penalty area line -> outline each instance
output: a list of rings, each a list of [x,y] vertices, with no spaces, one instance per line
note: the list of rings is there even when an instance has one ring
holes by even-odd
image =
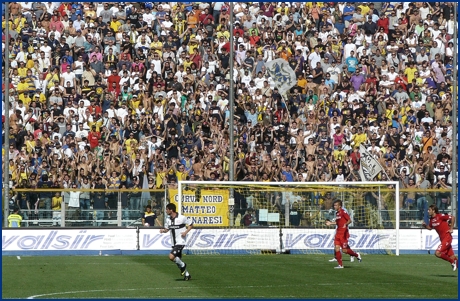
[[[253,288],[270,288],[293,287],[303,287],[312,286],[310,287],[319,286],[336,286],[336,283],[327,283],[317,284],[313,285],[309,283],[301,284],[293,285],[289,284],[285,285],[258,285],[224,286],[217,286],[199,287],[189,286],[175,287],[175,289],[209,289],[213,288],[228,289]],[[151,291],[169,290],[169,287],[163,287],[161,288],[139,288],[113,289],[91,290],[69,291],[59,292],[43,294],[35,295],[27,297],[26,299],[32,299],[49,296],[64,295],[68,295],[81,293],[83,294],[99,292],[109,292],[138,291],[153,290]],[[346,285],[364,285],[370,283],[340,283]],[[393,282],[387,283],[379,283],[384,284],[392,285],[397,284]]]
[[[171,288],[136,288],[118,289],[90,290],[60,292],[43,294],[35,295],[27,297],[27,299],[33,299],[41,297],[61,295],[65,295],[81,293],[86,294],[84,293],[105,292],[111,291],[112,292],[116,291],[120,292],[124,291],[157,290],[167,290]],[[185,286],[179,287],[175,287],[175,289],[200,289],[219,288],[223,289],[242,288],[268,288],[272,287],[299,286],[307,286],[308,284],[302,285],[275,285],[253,286],[249,285],[245,286],[226,286],[218,287],[214,286],[204,287],[189,287]]]

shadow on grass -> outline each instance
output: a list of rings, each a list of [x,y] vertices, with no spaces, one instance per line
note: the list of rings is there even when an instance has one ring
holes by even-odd
[[[446,275],[441,275],[437,274],[439,275],[430,275],[434,277],[447,278],[457,278],[457,275],[456,274]]]

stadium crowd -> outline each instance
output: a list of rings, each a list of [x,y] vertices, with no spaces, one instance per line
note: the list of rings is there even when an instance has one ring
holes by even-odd
[[[2,49],[4,55],[5,39],[9,39],[9,58],[3,57],[3,68],[9,64],[10,87],[2,87],[5,102],[5,90],[10,89],[9,112],[2,111],[2,122],[8,113],[11,126],[1,133],[9,136],[10,145],[3,147],[3,156],[8,150],[11,187],[98,188],[142,188],[145,173],[149,188],[160,188],[181,180],[229,180],[229,81],[234,80],[235,181],[361,181],[358,171],[360,162],[359,146],[364,145],[386,170],[374,180],[399,180],[407,188],[449,188],[451,184],[452,129],[452,82],[453,36],[456,19],[452,3],[294,2],[238,2],[234,4],[234,24],[230,24],[229,2],[202,3],[182,2],[139,3],[53,2],[9,2],[10,19],[5,21],[4,4],[2,18]],[[285,95],[280,95],[264,64],[278,58],[285,59],[296,73],[296,85]],[[234,71],[232,80],[229,73],[230,29],[234,37]],[[40,198],[48,201],[46,208],[51,208],[51,194]]]

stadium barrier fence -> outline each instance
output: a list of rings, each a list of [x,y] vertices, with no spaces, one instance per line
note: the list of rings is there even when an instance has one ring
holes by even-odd
[[[384,189],[380,189],[381,196],[384,200],[384,204],[379,207],[378,198],[373,191],[342,189],[338,188],[327,192],[320,192],[299,190],[296,201],[290,203],[287,210],[282,202],[261,198],[246,195],[233,206],[234,218],[232,225],[228,222],[229,212],[228,205],[222,208],[223,212],[216,213],[210,212],[206,214],[210,222],[220,215],[228,221],[224,224],[210,223],[199,225],[205,227],[238,228],[248,226],[278,226],[284,228],[318,228],[325,229],[324,220],[332,217],[331,203],[326,203],[328,199],[342,199],[346,208],[352,212],[354,222],[349,228],[380,229],[393,228],[395,223],[395,198]],[[41,192],[50,192],[54,195],[59,194],[62,198],[62,204],[59,210],[48,208],[43,200],[38,201],[37,206],[20,206],[20,214],[23,218],[21,227],[59,227],[80,228],[103,227],[117,227],[121,228],[142,226],[141,219],[147,205],[151,205],[158,221],[157,225],[163,225],[165,216],[164,209],[166,204],[174,200],[178,193],[176,187],[162,189],[140,189],[134,192],[128,189],[123,190],[119,189],[101,191],[82,189],[73,190],[69,189],[12,189],[13,197],[9,200],[11,213],[14,206],[19,206],[15,196],[18,192],[37,195]],[[451,190],[441,189],[400,189],[400,215],[399,228],[420,228],[427,207],[432,204],[436,204],[442,213],[451,213]],[[90,198],[83,197],[79,198],[80,207],[69,207],[70,191],[77,191],[81,195],[87,192],[92,193]],[[94,195],[99,192],[103,194],[109,208],[94,209]],[[279,222],[261,221],[260,214],[275,213],[279,214]],[[423,198],[423,208],[416,202]],[[245,226],[245,221],[250,220],[251,224]],[[190,206],[183,209],[190,211]]]

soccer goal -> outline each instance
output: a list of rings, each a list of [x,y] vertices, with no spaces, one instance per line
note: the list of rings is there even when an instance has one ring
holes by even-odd
[[[316,182],[312,183],[300,182],[218,182],[179,181],[177,190],[169,189],[169,200],[177,204],[179,213],[190,217],[194,223],[195,229],[191,231],[187,240],[187,251],[196,254],[250,254],[281,253],[304,254],[332,254],[335,228],[324,225],[326,221],[335,219],[334,201],[340,199],[354,222],[350,226],[350,247],[365,254],[392,254],[399,255],[399,219],[400,195],[398,182]]]

